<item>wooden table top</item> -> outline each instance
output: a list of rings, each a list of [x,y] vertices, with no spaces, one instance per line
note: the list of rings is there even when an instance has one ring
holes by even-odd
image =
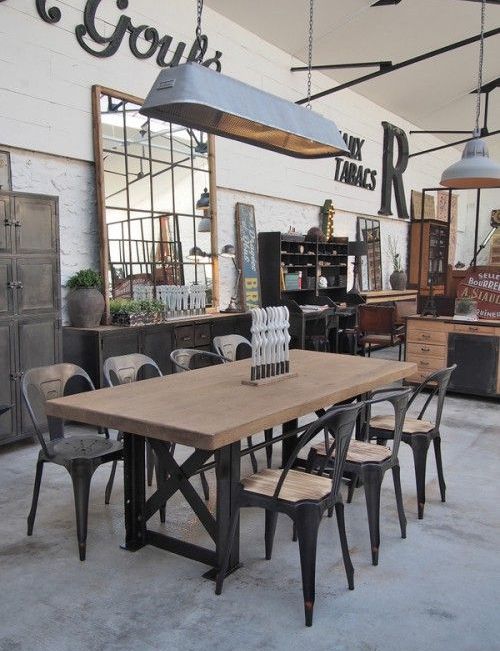
[[[47,402],[46,411],[48,415],[79,422],[101,426],[208,450],[214,450],[258,432],[366,392],[412,375],[418,370],[416,364],[353,356],[312,352],[303,350],[291,350],[291,372],[296,372],[299,376],[265,386],[245,386],[240,381],[250,377],[250,360],[244,360],[183,373],[179,373],[120,386],[55,399]]]

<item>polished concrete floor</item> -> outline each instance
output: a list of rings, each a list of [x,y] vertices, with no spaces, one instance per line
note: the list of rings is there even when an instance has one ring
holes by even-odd
[[[264,561],[263,512],[248,509],[242,514],[241,555],[244,567],[227,579],[222,596],[214,596],[214,584],[202,578],[205,566],[151,547],[132,553],[119,549],[123,539],[123,490],[119,472],[109,507],[104,505],[104,489],[109,469],[101,468],[94,476],[91,497],[87,561],[78,561],[71,484],[63,468],[46,467],[33,537],[26,537],[26,517],[30,503],[37,448],[32,444],[13,446],[0,452],[0,651],[145,651],[160,650],[319,649],[359,651],[492,651],[500,649],[500,405],[451,395],[446,404],[442,430],[444,466],[448,490],[447,503],[440,503],[433,454],[428,463],[427,502],[424,520],[418,522],[411,451],[403,444],[400,457],[408,527],[407,540],[400,538],[391,476],[387,476],[382,490],[380,566],[372,567],[363,490],[357,490],[352,504],[346,507],[347,530],[355,571],[355,591],[347,590],[335,522],[325,518],[320,530],[314,627],[304,628],[298,549],[291,539],[291,523],[283,516],[278,522],[273,560]],[[207,541],[200,524],[177,495],[167,506],[167,524],[154,526],[197,542]],[[250,472],[246,459],[242,472]]]

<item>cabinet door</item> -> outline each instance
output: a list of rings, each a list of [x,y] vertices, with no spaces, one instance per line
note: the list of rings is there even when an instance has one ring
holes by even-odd
[[[14,224],[14,230],[15,252],[23,254],[28,253],[34,253],[45,254],[56,253],[58,248],[56,203],[54,198],[37,196],[17,196],[13,198],[14,208],[12,219]]]
[[[481,336],[451,333],[448,338],[448,366],[456,362],[457,367],[451,376],[449,387],[452,390],[479,395],[495,395],[496,389],[498,368],[499,346],[500,338],[493,336]]]
[[[16,280],[18,284],[15,290],[17,301],[17,313],[22,315],[43,313],[57,311],[59,304],[59,285],[56,258],[52,257],[34,257],[16,258]]]
[[[8,322],[4,322],[0,324],[0,404],[5,405],[14,405],[12,409],[0,416],[0,441],[3,439],[12,438],[16,430],[16,410],[15,406],[16,400],[16,381],[10,375],[15,372],[14,357],[14,351],[15,347],[14,338],[15,333],[13,324]]]
[[[11,284],[13,280],[12,273],[12,262],[10,258],[0,258],[0,318],[2,318],[13,314],[14,302],[14,293],[17,290]]]
[[[23,373],[30,368],[58,363],[60,359],[61,340],[59,322],[52,314],[44,318],[20,320],[18,325],[19,357],[19,371]],[[32,424],[26,409],[22,404],[21,417],[21,433],[27,433],[32,431]]]
[[[0,194],[0,253],[11,253],[11,200],[10,196]]]
[[[172,372],[172,365],[170,359],[170,354],[172,350],[172,339],[173,331],[172,326],[164,325],[149,327],[144,328],[141,349],[142,353],[152,358],[159,366],[163,374],[167,374]]]

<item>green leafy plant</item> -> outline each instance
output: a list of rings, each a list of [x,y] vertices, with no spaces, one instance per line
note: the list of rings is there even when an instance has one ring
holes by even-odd
[[[391,260],[393,268],[393,271],[399,272],[402,271],[401,261],[401,257],[399,251],[399,241],[397,237],[393,237],[389,235],[387,238],[387,252]]]
[[[465,315],[474,312],[475,303],[476,303],[473,299],[465,297],[456,300],[455,307],[455,314],[461,314]]]
[[[71,289],[86,289],[95,288],[101,290],[103,284],[101,274],[89,268],[80,270],[68,279],[66,286]]]
[[[110,310],[111,314],[138,314],[142,313],[151,314],[160,312],[164,312],[164,306],[161,301],[154,299],[132,300],[134,299],[112,299],[110,302]]]

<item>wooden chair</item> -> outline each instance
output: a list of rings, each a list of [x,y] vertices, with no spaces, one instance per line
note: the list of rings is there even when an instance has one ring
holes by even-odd
[[[383,305],[359,305],[358,312],[357,341],[363,352],[364,355],[367,347],[369,357],[373,346],[380,348],[399,345],[399,361],[401,361],[402,353],[402,345],[404,341],[404,327],[396,325],[396,307]]]
[[[406,538],[406,520],[403,503],[400,479],[400,471],[398,453],[401,438],[403,422],[411,392],[410,388],[401,389],[383,389],[372,393],[368,405],[384,401],[390,402],[394,410],[394,420],[395,424],[392,448],[356,440],[350,441],[343,473],[349,476],[351,480],[349,489],[348,502],[351,502],[355,487],[360,479],[364,486],[370,536],[372,559],[373,565],[377,565],[378,561],[380,541],[380,497],[382,481],[387,470],[392,470],[395,493],[402,538]],[[306,467],[308,472],[318,469],[321,475],[332,465],[328,461],[328,454],[332,441],[325,435],[325,441],[314,445],[310,449]],[[335,449],[332,455],[335,459]]]
[[[315,570],[318,529],[324,512],[335,507],[344,563],[349,589],[354,589],[354,569],[351,562],[346,538],[342,498],[340,492],[340,484],[349,443],[362,403],[353,405],[333,408],[314,422],[301,434],[294,450],[283,470],[265,469],[243,480],[235,496],[235,510],[231,520],[226,549],[216,582],[216,595],[221,593],[239,519],[241,507],[259,507],[265,509],[265,559],[271,558],[278,513],[284,513],[292,519],[297,530],[299,544],[306,627],[312,625],[315,596]],[[333,443],[327,453],[327,460],[331,458],[334,447],[336,452],[330,477],[308,474],[292,468],[300,451],[324,428],[333,436]]]
[[[399,301],[395,303],[396,311],[396,326],[406,326],[406,321],[407,317],[416,315],[418,313],[417,308],[417,298],[413,299],[415,300]]]
[[[230,362],[251,357],[252,350],[250,341],[241,335],[235,334],[219,336],[214,337],[213,344],[215,352]],[[265,447],[267,467],[270,468],[272,464],[272,444],[273,428],[264,431],[265,441],[270,444]],[[254,452],[250,452],[252,467],[254,473],[258,471],[258,465]],[[253,442],[252,437],[247,437],[247,442],[249,447],[253,447]]]
[[[417,397],[425,390],[429,390],[430,392],[417,418],[406,416],[402,428],[402,441],[411,446],[414,458],[418,507],[418,518],[423,519],[425,500],[425,482],[427,454],[431,441],[433,442],[436,461],[441,500],[445,502],[446,485],[444,479],[441,454],[441,445],[440,426],[445,397],[452,372],[456,369],[456,364],[432,373],[414,390],[408,404],[408,408],[412,405]],[[395,421],[392,415],[384,416],[380,415],[372,418],[369,424],[369,437],[381,443],[394,438],[395,432]],[[424,415],[435,395],[437,398],[435,416],[433,420],[425,420]]]
[[[94,390],[94,385],[86,372],[76,365],[64,363],[43,367],[34,368],[24,373],[21,386],[22,394],[34,426],[35,432],[41,447],[38,457],[31,509],[27,520],[28,524],[27,533],[30,537],[33,531],[44,464],[53,463],[65,467],[71,476],[74,494],[79,552],[80,561],[85,560],[87,531],[89,493],[92,475],[101,464],[122,459],[123,447],[121,442],[107,439],[100,436],[75,436],[65,437],[63,427],[57,427],[45,416],[45,404],[47,400],[64,396],[67,385],[73,380],[84,383],[89,390]],[[113,479],[111,475],[106,488],[106,503],[108,503]],[[45,441],[43,433],[48,428],[50,441]]]

